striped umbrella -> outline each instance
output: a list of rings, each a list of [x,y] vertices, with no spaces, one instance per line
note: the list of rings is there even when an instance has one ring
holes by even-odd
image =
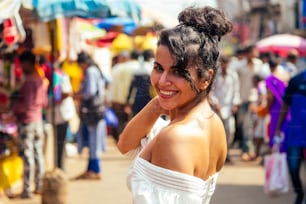
[[[266,52],[268,51],[276,53],[282,56],[282,57],[286,57],[289,51],[293,49],[297,50],[299,52],[300,56],[306,56],[306,39],[302,37],[296,35],[288,34],[276,34],[278,35],[273,35],[263,39],[257,42],[256,45],[257,49],[261,52]]]

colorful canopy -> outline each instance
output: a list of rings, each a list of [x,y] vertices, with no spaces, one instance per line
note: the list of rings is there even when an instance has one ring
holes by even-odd
[[[108,17],[110,18],[105,18],[101,20],[94,23],[98,28],[106,29],[107,30],[111,30],[113,27],[120,26],[122,27],[122,31],[126,34],[130,34],[134,31],[137,26],[136,22],[133,20],[129,18],[119,17]]]
[[[33,0],[33,8],[35,12],[38,16],[41,21],[49,21],[55,19],[59,17],[71,17],[94,18],[104,18],[112,16],[118,16],[127,17],[139,20],[141,11],[137,3],[132,0],[78,0]]]

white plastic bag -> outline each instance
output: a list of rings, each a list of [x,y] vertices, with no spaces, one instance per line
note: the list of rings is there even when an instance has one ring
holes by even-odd
[[[72,97],[68,97],[64,99],[61,104],[59,108],[60,108],[60,113],[62,117],[65,121],[69,121],[70,120],[77,114],[76,109],[73,98]]]
[[[272,154],[268,155],[265,156],[264,161],[265,173],[265,177],[264,192],[269,195],[272,196],[278,196],[285,193],[289,192],[288,173],[286,157],[286,153],[274,152]]]

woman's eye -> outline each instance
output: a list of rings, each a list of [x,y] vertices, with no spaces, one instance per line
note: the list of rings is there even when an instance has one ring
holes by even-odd
[[[153,69],[159,72],[162,72],[163,70],[161,66],[155,65],[154,64]]]
[[[172,69],[172,72],[171,72],[174,76],[179,77],[183,77],[182,72],[180,70],[176,69]]]
[[[180,76],[180,74],[179,70],[173,70],[173,72],[172,73],[177,76]]]

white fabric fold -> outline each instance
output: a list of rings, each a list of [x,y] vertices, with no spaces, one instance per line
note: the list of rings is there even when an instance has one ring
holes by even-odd
[[[139,146],[133,150],[130,151],[125,155],[135,159],[134,160],[128,172],[127,181],[128,187],[132,194],[133,200],[133,204],[209,204],[209,203],[214,192],[219,173],[218,172],[211,176],[205,181],[197,177],[179,172],[160,167],[153,164],[144,159],[139,156],[142,151],[145,147],[160,131],[164,127],[169,124],[169,121],[159,118],[147,136],[142,139]]]
[[[129,189],[133,195],[133,203],[136,204],[160,204],[164,203],[175,204],[191,203],[196,204],[207,204],[209,203],[214,192],[217,180],[219,174],[217,173],[211,176],[205,181],[197,177],[167,169],[154,165],[140,157],[137,157],[134,161],[132,166],[129,171],[127,180]]]

